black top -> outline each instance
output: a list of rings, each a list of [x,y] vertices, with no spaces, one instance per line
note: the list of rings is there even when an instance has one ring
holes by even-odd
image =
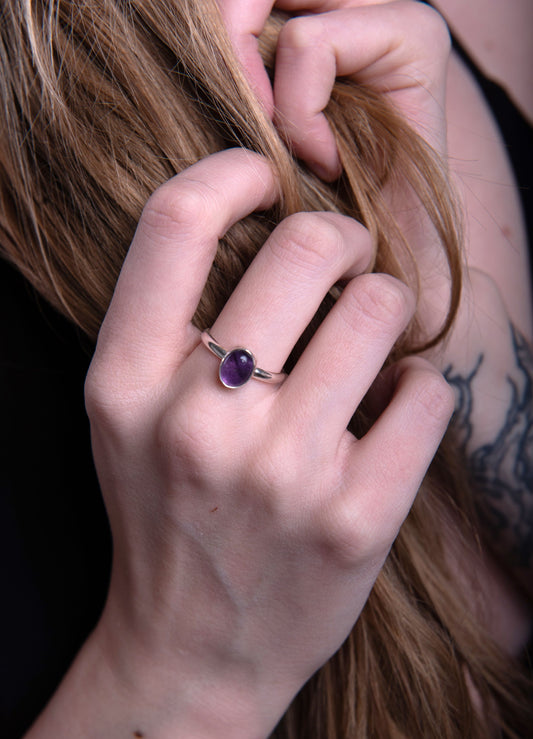
[[[90,360],[91,348],[67,322],[36,298],[33,292],[11,268],[0,261],[0,535],[3,603],[0,634],[1,674],[0,691],[0,735],[5,739],[19,738],[43,708],[76,653],[97,620],[105,599],[110,561],[110,535],[92,463],[87,422],[83,406],[83,381]],[[531,236],[532,232],[531,185],[532,162],[531,129],[504,92],[472,69],[497,116],[516,171]]]

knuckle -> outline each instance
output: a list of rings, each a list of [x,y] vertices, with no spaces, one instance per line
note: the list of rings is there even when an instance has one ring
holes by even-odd
[[[313,274],[323,270],[324,266],[338,262],[342,257],[344,249],[344,242],[340,228],[331,220],[318,213],[299,213],[290,216],[280,225],[268,243],[272,252],[285,266],[289,265],[296,268],[300,273]]]
[[[320,486],[319,477],[324,474],[323,467],[318,470],[319,464],[310,461],[308,456],[302,452],[302,443],[296,439],[294,433],[286,429],[280,433],[272,434],[266,440],[263,436],[259,446],[253,450],[254,465],[250,467],[251,478],[250,483],[253,487],[256,495],[261,499],[264,507],[269,509],[282,528],[288,531],[297,521],[301,521],[313,506]],[[302,490],[306,490],[305,502],[302,498]]]
[[[90,420],[96,419],[100,414],[100,410],[107,409],[112,395],[107,391],[105,381],[101,373],[93,369],[95,363],[92,363],[87,374],[84,387],[84,391],[85,407]]]
[[[175,451],[182,451],[191,457],[197,457],[203,462],[205,458],[213,447],[212,436],[216,434],[214,426],[212,409],[193,393],[181,397],[176,402],[169,405],[158,421],[156,436],[160,448]]]
[[[369,521],[364,518],[355,505],[349,511],[347,505],[338,501],[330,506],[324,521],[321,534],[322,546],[325,550],[328,557],[334,559],[338,566],[350,568],[373,559],[386,547],[383,543],[383,536],[377,534],[376,530]]]
[[[124,428],[128,421],[132,417],[135,403],[133,398],[127,395],[121,386],[121,368],[110,361],[101,362],[95,357],[91,363],[86,378],[84,388],[84,396],[86,412],[91,423],[103,429],[119,431]]]
[[[424,378],[417,384],[416,401],[426,414],[438,423],[444,423],[449,420],[454,410],[455,404],[455,395],[453,389],[439,373],[433,371],[426,372]]]
[[[182,398],[179,403],[169,406],[156,421],[154,436],[156,446],[167,469],[167,477],[172,480],[177,474],[182,478],[200,480],[211,474],[212,471],[221,471],[220,461],[220,445],[213,419],[212,410],[197,399]]]
[[[323,44],[326,38],[325,30],[321,19],[317,16],[303,16],[299,17],[292,17],[286,22],[280,33],[278,43],[278,48],[298,51],[308,49],[315,49]]]
[[[432,54],[442,54],[446,55],[450,52],[451,46],[451,38],[447,24],[442,15],[433,7],[424,3],[405,2],[406,9],[412,14],[413,27],[418,29],[420,35],[431,45]]]
[[[183,238],[196,235],[201,227],[203,233],[210,221],[209,216],[213,208],[213,190],[205,183],[189,179],[184,177],[167,183],[154,192],[146,203],[141,217],[140,226],[151,235],[164,240],[173,240],[178,237]]]
[[[278,501],[281,507],[282,501],[290,498],[289,491],[297,490],[302,483],[302,479],[298,465],[286,463],[288,458],[294,459],[294,455],[288,456],[287,439],[283,433],[276,437],[272,438],[262,445],[261,453],[258,457],[254,469],[254,474],[260,486],[273,501]]]
[[[330,515],[327,527],[324,532],[323,540],[323,544],[327,550],[330,557],[332,556],[337,562],[346,566],[350,566],[357,562],[361,557],[363,551],[359,537],[356,535],[355,528],[351,519],[338,515]]]
[[[408,291],[403,287],[399,281],[386,275],[367,274],[361,276],[352,282],[351,288],[347,294],[347,306],[350,313],[352,313],[352,309],[373,323],[393,327],[405,322],[408,315],[412,310],[412,300]]]

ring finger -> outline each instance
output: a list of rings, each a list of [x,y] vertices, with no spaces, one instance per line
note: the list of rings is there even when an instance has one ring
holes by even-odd
[[[330,287],[341,278],[350,278],[364,271],[369,263],[372,249],[370,235],[363,226],[351,218],[331,213],[301,213],[289,217],[276,228],[252,263],[211,330],[212,335],[221,346],[230,349],[236,346],[248,347],[256,356],[261,367],[270,371],[279,371]]]

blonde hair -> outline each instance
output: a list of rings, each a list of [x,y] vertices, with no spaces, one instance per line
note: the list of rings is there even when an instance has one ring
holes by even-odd
[[[402,239],[382,197],[383,185],[400,181],[415,192],[434,225],[448,260],[452,287],[447,323],[425,345],[437,342],[448,331],[459,302],[461,268],[458,220],[442,163],[379,95],[347,81],[337,81],[327,113],[337,140],[344,171],[340,180],[329,186],[293,158],[248,87],[226,38],[213,0],[99,0],[16,0],[4,5],[0,45],[2,116],[0,143],[0,245],[3,252],[44,296],[95,340],[145,201],[160,184],[207,154],[232,146],[246,147],[267,156],[279,173],[283,198],[269,212],[253,214],[236,225],[223,237],[195,318],[198,327],[210,326],[251,260],[275,225],[291,212],[318,210],[338,211],[360,219],[371,232],[375,246],[374,268],[416,283],[416,269],[402,270],[409,247]],[[459,537],[465,550],[476,548],[469,491],[462,472],[444,442],[360,618],[343,647],[303,689],[276,730],[278,737],[473,737],[487,737],[487,716],[518,738],[528,725],[520,710],[521,679],[513,664],[498,651],[471,613],[446,563],[444,543],[449,536]],[[276,39],[285,17],[274,13],[260,42],[266,65],[272,67]],[[419,350],[419,332],[414,322],[396,345],[391,359]],[[290,367],[336,296],[333,290],[288,363]],[[352,421],[354,433],[363,433],[367,425],[363,408]],[[470,686],[475,685],[485,716],[472,705]]]

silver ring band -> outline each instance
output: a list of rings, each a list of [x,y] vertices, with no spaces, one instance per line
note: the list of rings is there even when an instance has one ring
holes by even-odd
[[[224,386],[233,389],[241,387],[251,379],[273,384],[279,384],[286,378],[286,374],[282,372],[271,372],[257,367],[255,357],[250,350],[243,347],[238,347],[228,350],[220,346],[209,330],[204,330],[201,336],[202,341],[209,351],[220,359],[219,372],[219,379]]]

